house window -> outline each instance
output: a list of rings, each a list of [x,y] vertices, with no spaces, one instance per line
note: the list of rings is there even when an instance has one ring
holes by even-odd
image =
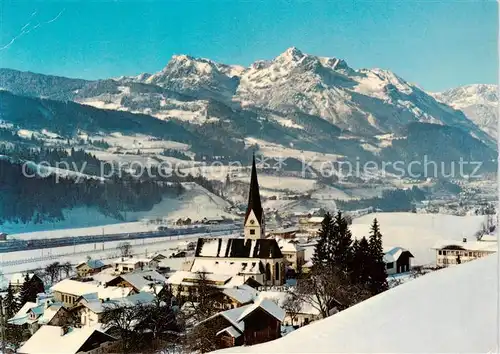
[[[442,252],[442,255],[446,256],[446,252],[444,249]]]
[[[275,279],[278,280],[280,279],[280,265],[281,264],[277,263],[275,265]]]
[[[255,229],[250,229],[250,233],[251,235],[255,235]]]
[[[391,262],[386,264],[387,269],[391,269],[394,268],[394,262]]]
[[[442,255],[442,251],[440,249],[438,252],[439,255]]]

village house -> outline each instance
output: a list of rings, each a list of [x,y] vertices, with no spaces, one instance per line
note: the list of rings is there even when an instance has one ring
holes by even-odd
[[[497,242],[487,241],[468,241],[464,237],[462,241],[452,240],[442,240],[436,243],[433,248],[436,252],[436,265],[439,266],[446,267],[450,265],[458,264],[487,256],[496,252],[497,250]]]
[[[139,292],[143,291],[148,292],[154,292],[156,288],[162,289],[165,284],[167,279],[161,274],[154,270],[150,270],[140,271],[140,270],[119,275],[110,280],[105,283],[107,286],[132,288],[134,291]]]
[[[77,265],[76,266],[76,270],[79,277],[83,278],[97,273],[103,270],[106,266],[103,262],[99,260],[89,259],[86,261],[82,262]]]
[[[152,269],[157,269],[158,265],[158,261],[154,259],[156,257],[150,258],[145,257],[143,258],[137,258],[132,256],[130,257],[123,257],[116,259],[112,261],[114,272],[120,274],[130,272],[137,270]]]
[[[124,297],[137,292],[131,288],[104,286],[106,285],[99,285],[89,282],[81,282],[69,279],[64,279],[53,286],[52,289],[53,295],[56,302],[60,302],[67,308],[71,308],[77,304],[81,296],[88,294],[97,293],[99,299],[107,299]]]
[[[28,330],[33,335],[40,326],[45,324],[59,326],[66,324],[69,318],[69,312],[65,309],[61,303],[56,303],[50,298],[43,298],[39,296],[36,302],[26,302],[13,317],[7,320],[7,323],[13,325],[22,327]]]
[[[411,267],[411,258],[415,258],[411,253],[411,252],[401,247],[389,247],[384,249],[384,261],[386,265],[386,271],[387,275],[390,275],[402,273],[410,271]]]
[[[274,301],[267,299],[261,299],[254,303],[233,309],[224,311],[212,316],[196,325],[199,326],[206,326],[216,333],[215,337],[211,340],[220,348],[227,348],[237,346],[258,344],[277,339],[281,337],[281,324],[285,317],[285,313]]]
[[[39,330],[26,341],[22,347],[18,349],[17,353],[24,354],[46,354],[50,353],[79,354],[98,354],[105,353],[117,340],[107,334],[96,328],[90,327],[80,328],[60,327],[48,325],[43,325]]]
[[[80,320],[80,326],[94,326],[97,324],[106,324],[103,320],[103,315],[106,310],[114,310],[122,307],[131,306],[135,306],[140,303],[143,304],[147,304],[153,302],[156,297],[152,293],[141,292],[126,297],[110,299],[99,299],[97,293],[87,294],[80,297],[77,304],[72,310]]]
[[[24,283],[26,274],[24,273],[17,273],[13,274],[10,280],[10,284],[14,292],[19,292],[21,289]],[[37,283],[37,285],[32,285],[35,287],[41,289],[43,289],[44,285],[42,279],[37,275],[33,273],[28,273],[30,283]]]

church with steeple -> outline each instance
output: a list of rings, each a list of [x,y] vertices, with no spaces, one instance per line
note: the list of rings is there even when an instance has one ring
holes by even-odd
[[[195,258],[191,267],[190,272],[203,272],[223,276],[242,277],[246,279],[252,279],[264,286],[283,285],[285,281],[285,259],[275,238],[266,238],[265,231],[265,217],[261,202],[255,159],[253,156],[251,172],[248,204],[243,223],[243,237],[237,238],[199,238],[195,253]]]

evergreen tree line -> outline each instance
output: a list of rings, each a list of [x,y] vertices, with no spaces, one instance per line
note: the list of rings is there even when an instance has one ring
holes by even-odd
[[[354,240],[351,232],[349,228],[349,222],[339,211],[334,217],[328,213],[324,217],[319,234],[319,238],[312,258],[314,267],[317,271],[326,270],[338,275],[350,285],[355,285],[367,290],[372,296],[386,290],[388,288],[385,264],[383,259],[384,255],[382,244],[382,236],[377,219],[374,219],[368,238],[364,237],[359,240]]]
[[[94,207],[104,214],[121,220],[125,219],[123,213],[137,211],[147,211],[162,200],[163,195],[177,195],[183,191],[179,183],[159,183],[153,180],[140,180],[129,177],[119,178],[115,176],[104,182],[96,179],[80,179],[78,184],[74,179],[54,175],[32,178],[24,177],[21,165],[7,160],[0,160],[0,212],[0,224],[4,221],[24,223],[32,222],[39,223],[46,221],[52,222],[64,219],[63,210],[78,207]]]

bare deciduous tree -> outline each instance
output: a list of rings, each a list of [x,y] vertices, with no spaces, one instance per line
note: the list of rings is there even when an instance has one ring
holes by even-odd
[[[291,322],[292,327],[293,326],[297,319],[298,315],[300,312],[302,308],[302,302],[299,296],[298,296],[294,293],[288,293],[282,305],[282,307],[290,318]]]
[[[118,248],[122,257],[127,257],[131,256],[131,252],[132,248],[131,244],[128,242],[123,242],[119,244],[117,248]]]
[[[51,285],[60,279],[61,268],[61,264],[60,263],[56,261],[46,266],[44,270],[45,275],[47,276],[50,282]]]

